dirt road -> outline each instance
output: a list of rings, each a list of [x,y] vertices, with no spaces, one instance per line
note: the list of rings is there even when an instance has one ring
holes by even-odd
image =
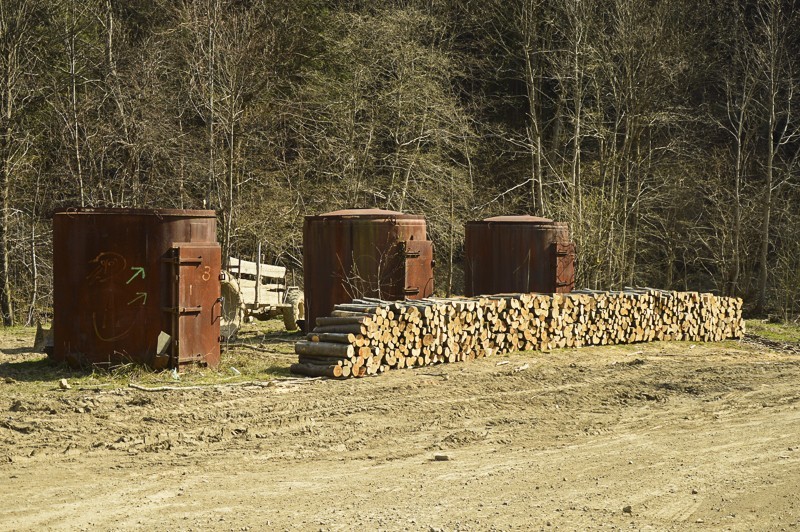
[[[198,390],[158,392],[104,388],[25,394],[16,383],[0,384],[0,529],[7,530],[210,530],[306,529],[310,530],[669,529],[800,530],[800,356],[730,342],[725,344],[657,344],[527,354],[389,373],[380,377],[343,381],[318,380],[294,385],[217,387]]]

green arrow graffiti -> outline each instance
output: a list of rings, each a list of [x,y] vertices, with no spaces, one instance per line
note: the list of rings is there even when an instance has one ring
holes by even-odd
[[[144,267],[131,267],[131,270],[135,272],[134,273],[131,277],[126,283],[126,284],[130,284],[137,276],[141,275],[142,279],[145,279],[146,276]]]
[[[147,295],[149,295],[145,292],[137,292],[137,296],[135,298],[128,302],[128,306],[132,304],[138,300],[142,299],[142,305],[145,305],[147,300]]]

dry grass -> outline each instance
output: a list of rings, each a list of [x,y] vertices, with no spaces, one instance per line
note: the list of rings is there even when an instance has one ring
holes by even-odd
[[[31,393],[58,388],[60,379],[66,379],[74,389],[127,387],[131,383],[148,386],[171,385],[177,386],[226,384],[248,381],[264,381],[279,377],[289,376],[288,368],[293,360],[293,344],[301,333],[286,333],[280,320],[271,320],[246,324],[236,340],[223,344],[221,362],[218,368],[192,367],[178,375],[168,371],[155,372],[134,364],[128,364],[109,369],[73,369],[64,364],[54,364],[46,355],[32,352],[35,329],[23,327],[0,328],[0,384],[7,393],[12,387],[16,392]]]
[[[746,320],[746,332],[758,335],[774,341],[791,342],[800,342],[800,324],[794,323],[769,323],[765,320]]]

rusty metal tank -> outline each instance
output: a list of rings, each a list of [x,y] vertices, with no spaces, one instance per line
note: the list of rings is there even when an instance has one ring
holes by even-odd
[[[418,299],[430,296],[433,292],[433,246],[427,238],[424,216],[406,214],[399,212],[375,209],[351,209],[331,212],[315,216],[306,216],[304,224],[304,286],[307,330],[313,329],[317,317],[330,315],[335,305],[360,297],[377,297],[387,300]]]
[[[553,293],[570,292],[574,286],[574,266],[575,248],[569,237],[568,224],[534,216],[498,216],[479,221],[467,222],[465,234],[465,292],[467,296],[502,293],[526,293],[530,292]]]
[[[220,353],[219,338],[221,253],[216,238],[216,217],[214,211],[115,209],[97,209],[87,208],[56,212],[53,217],[54,333],[53,359],[77,366],[95,365],[108,367],[125,363],[145,364],[154,368],[177,367],[191,363],[218,365]]]

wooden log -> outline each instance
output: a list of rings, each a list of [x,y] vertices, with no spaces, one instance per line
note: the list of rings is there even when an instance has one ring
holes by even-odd
[[[316,325],[319,327],[345,325],[362,324],[366,322],[366,318],[362,316],[357,316],[353,317],[320,317],[316,318]]]
[[[364,297],[352,300],[352,304],[356,304],[369,306],[384,307],[388,307],[396,302],[384,300],[378,298]]]
[[[369,330],[362,324],[351,324],[347,325],[329,326],[317,327],[311,332],[318,333],[330,333],[353,334],[368,334]]]
[[[348,359],[346,358],[305,355],[298,355],[298,361],[301,363],[305,363],[321,365],[343,365],[354,359]]]
[[[302,375],[316,377],[321,377],[340,378],[343,374],[343,370],[342,366],[336,365],[322,366],[324,365],[305,364],[297,363],[290,366],[290,372]]]
[[[333,310],[331,313],[331,317],[369,317],[373,318],[377,316],[374,314],[370,314],[356,311],[338,310]]]
[[[337,304],[334,308],[335,310],[339,310],[359,312],[373,314],[377,313],[378,307],[374,305],[368,305],[346,304]]]
[[[300,341],[295,344],[295,352],[300,355],[321,356],[352,358],[355,353],[355,349],[352,345],[336,343],[318,342]]]
[[[335,343],[355,345],[358,340],[364,336],[348,333],[317,333],[313,332],[306,335],[308,341],[315,342],[320,342]]]

